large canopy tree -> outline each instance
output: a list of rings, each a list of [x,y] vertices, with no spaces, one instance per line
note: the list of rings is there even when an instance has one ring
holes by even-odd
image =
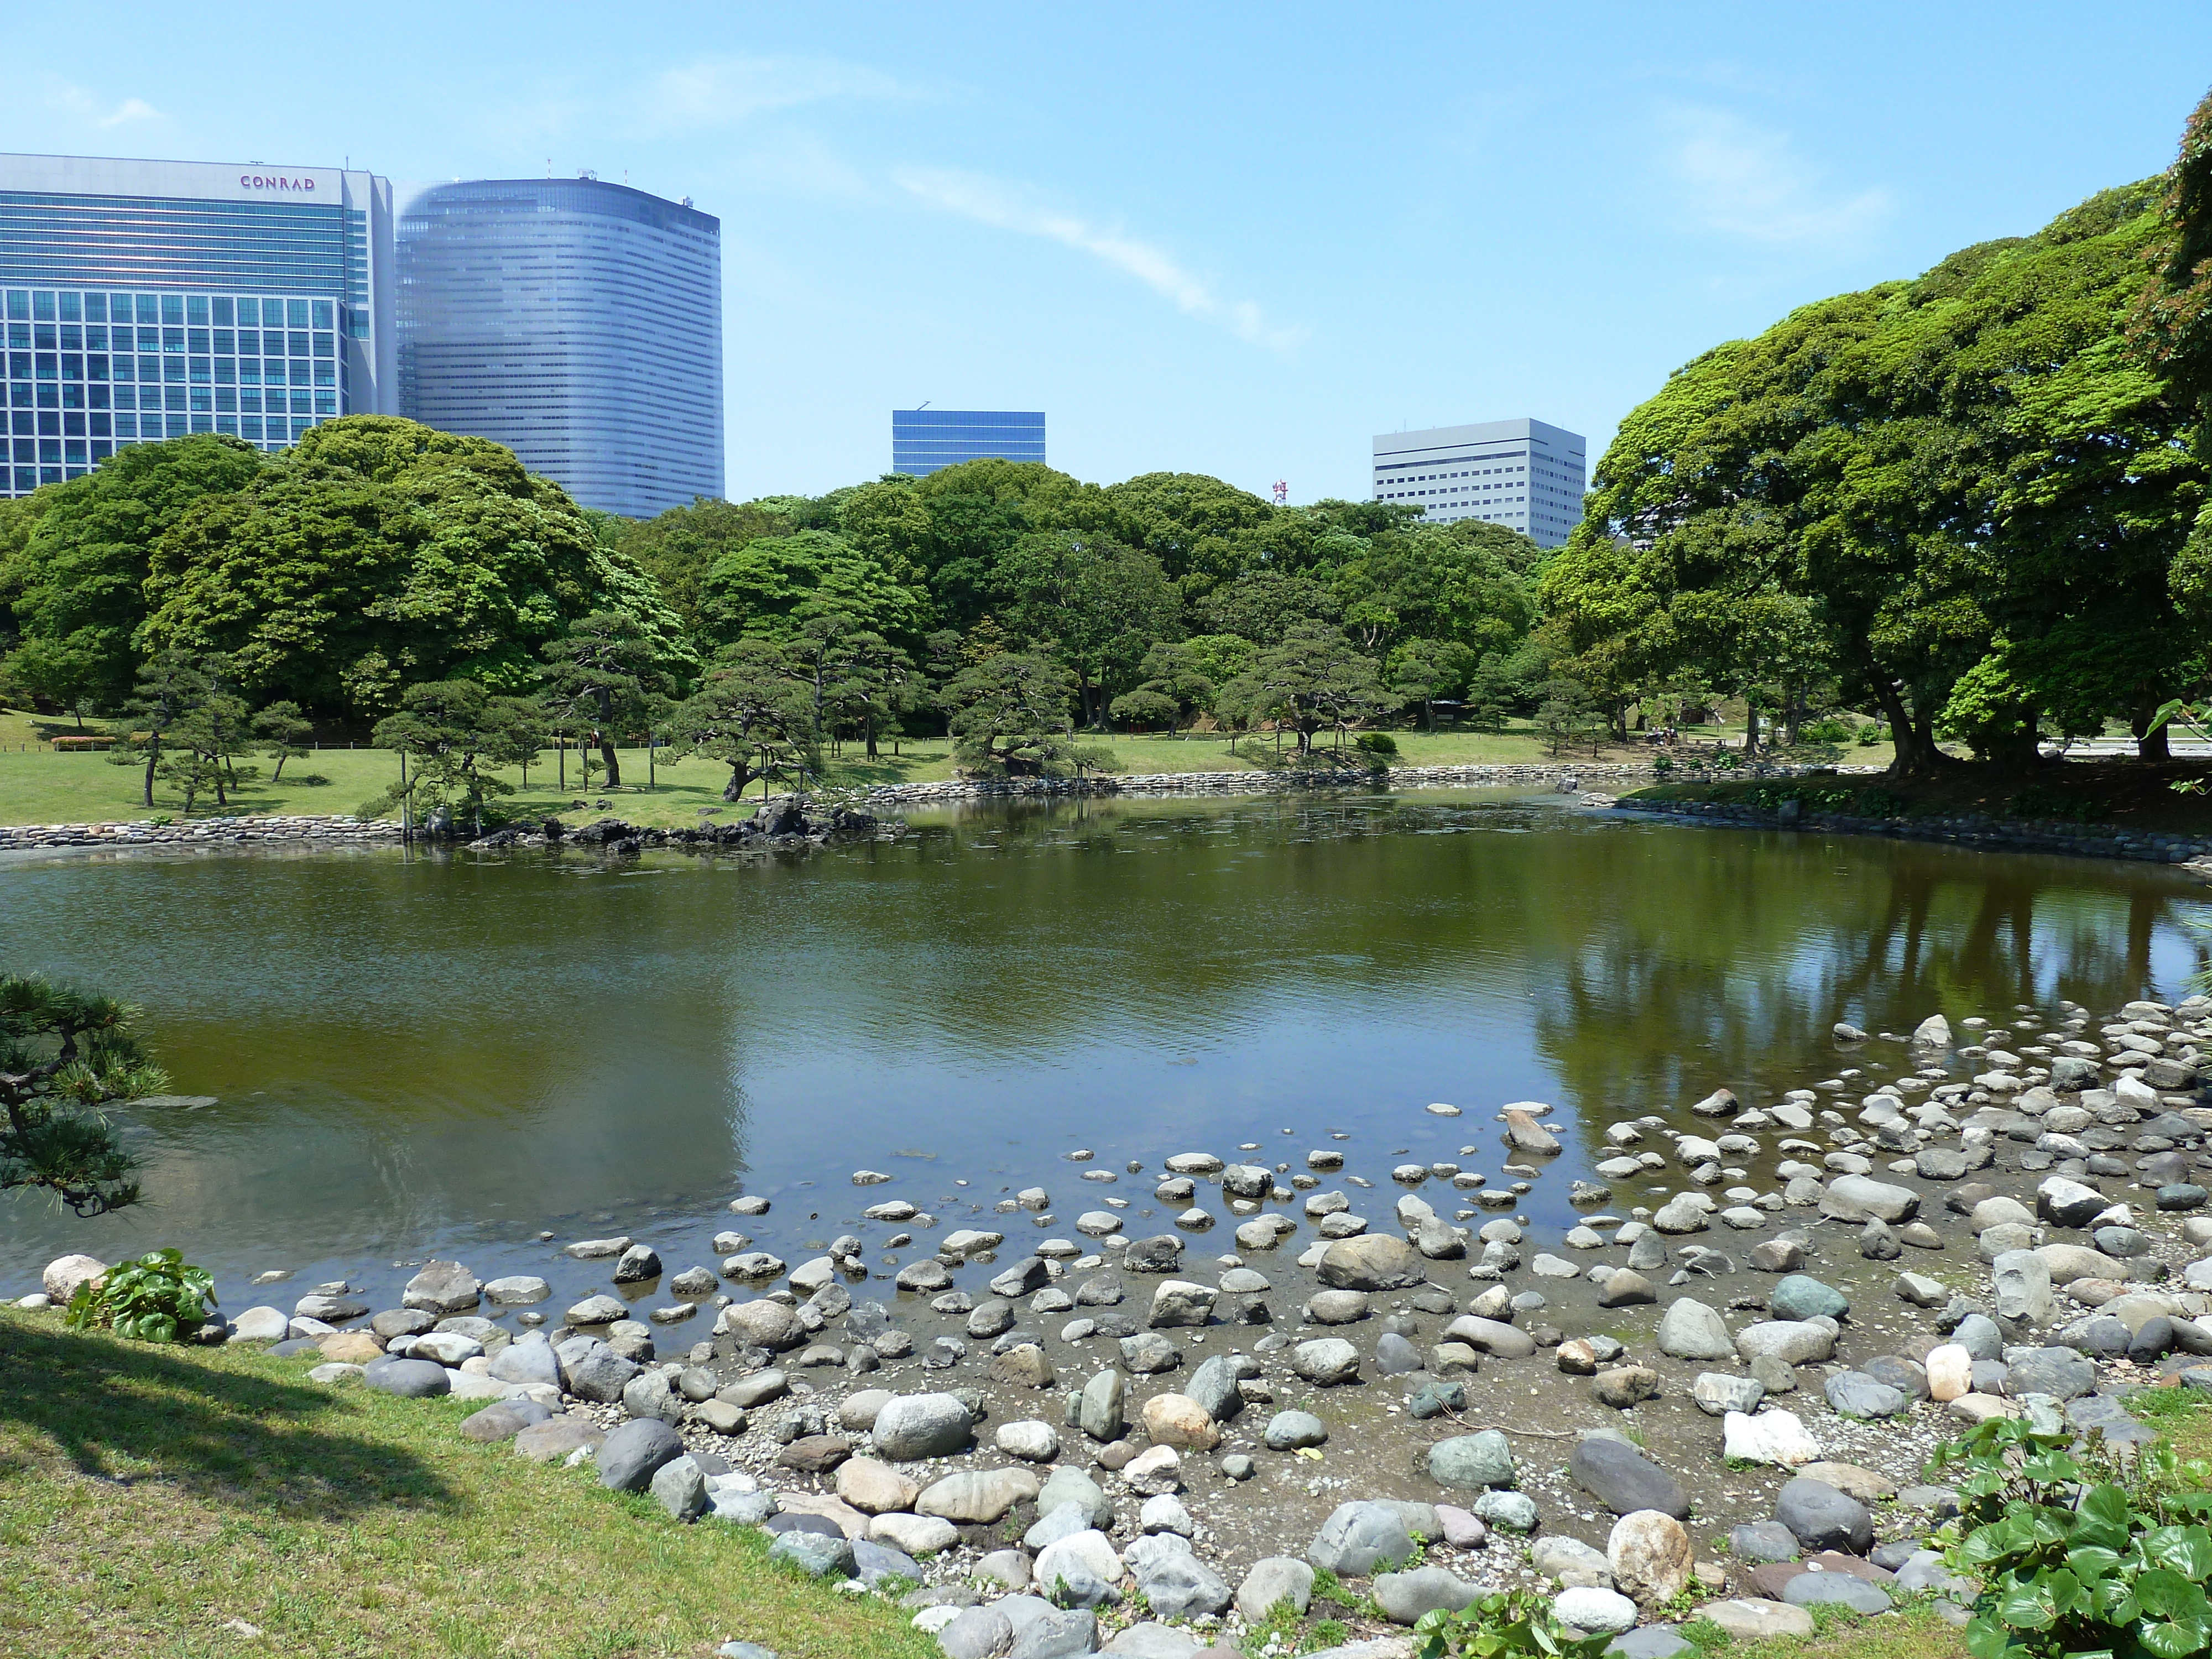
[[[678,619],[659,602],[657,586],[623,555],[601,547],[585,516],[557,486],[526,473],[510,451],[484,440],[449,434],[394,417],[353,416],[314,428],[287,454],[268,464],[242,489],[209,496],[185,512],[155,543],[144,592],[149,611],[137,646],[229,653],[248,691],[317,708],[380,713],[396,707],[404,684],[462,678],[512,694],[532,685],[540,651],[579,617],[614,610],[629,616],[659,660],[682,661],[687,654]]]
[[[897,641],[917,641],[927,632],[930,617],[929,595],[880,558],[829,531],[808,527],[789,535],[755,538],[718,556],[699,585],[698,611],[706,637],[724,644],[749,635],[788,641],[811,618],[835,615],[849,617],[858,628]]]
[[[2204,467],[2189,447],[2190,412],[2120,337],[2157,225],[2154,184],[2096,196],[2035,235],[1965,249],[1922,276],[1806,307],[1754,340],[1732,343],[1697,359],[1627,418],[1598,469],[1585,522],[1546,568],[1539,591],[1554,637],[1585,680],[1695,672],[1723,691],[1820,673],[1881,708],[1895,734],[1898,770],[1909,775],[1942,766],[1938,736],[1954,729],[2014,759],[2027,756],[2039,720],[2084,732],[2113,713],[2138,720],[2201,672],[2203,634],[2176,608],[2167,578],[2202,496]]]

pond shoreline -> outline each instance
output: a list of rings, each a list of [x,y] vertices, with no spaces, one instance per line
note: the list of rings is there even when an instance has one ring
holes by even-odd
[[[1733,802],[1622,799],[1613,803],[1617,810],[1671,816],[1740,827],[1827,831],[1949,843],[1978,850],[2057,854],[2069,856],[2184,865],[2212,879],[2212,838],[2120,831],[2109,826],[2002,819],[1972,813],[1904,820],[1804,811],[1802,802],[1790,800],[1774,809]]]

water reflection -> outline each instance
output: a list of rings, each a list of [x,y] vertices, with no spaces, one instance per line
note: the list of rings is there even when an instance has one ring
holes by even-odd
[[[2178,985],[2197,958],[2182,920],[2201,890],[2165,869],[1967,853],[1936,846],[1688,827],[1496,794],[974,807],[922,816],[910,838],[793,862],[707,864],[669,855],[623,872],[584,859],[299,855],[54,860],[0,869],[0,920],[10,962],[112,986],[143,1002],[179,1089],[220,1097],[215,1108],[149,1117],[151,1208],[87,1224],[19,1198],[0,1211],[9,1285],[64,1247],[110,1254],[173,1241],[233,1273],[273,1263],[346,1273],[461,1248],[481,1269],[540,1255],[534,1231],[605,1225],[684,1239],[695,1256],[726,1198],[742,1188],[784,1194],[774,1225],[825,1236],[857,1209],[847,1176],[861,1164],[893,1170],[915,1201],[974,1213],[1006,1188],[1043,1181],[1067,1218],[1090,1203],[1061,1155],[1088,1146],[1103,1170],[1197,1146],[1291,1157],[1329,1131],[1350,1132],[1354,1169],[1381,1181],[1400,1154],[1498,1164],[1492,1109],[1518,1097],[1555,1101],[1582,1140],[1529,1200],[1539,1219],[1564,1220],[1564,1188],[1614,1117],[1680,1109],[1723,1082],[1750,1099],[1832,1074],[1834,1019],[1902,1030],[1930,1010],[1996,1016],[2063,994],[2099,1006]],[[1423,1115],[1431,1099],[1467,1106],[1457,1121]],[[1110,1189],[1148,1206],[1148,1181]]]

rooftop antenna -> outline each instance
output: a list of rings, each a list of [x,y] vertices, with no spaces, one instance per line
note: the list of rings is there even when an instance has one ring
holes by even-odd
[[[553,167],[552,158],[549,157],[546,160],[546,176],[549,180],[553,177]]]
[[[925,400],[923,404],[917,406],[915,412],[919,412],[928,406],[930,400]]]
[[[1279,480],[1274,483],[1273,489],[1273,503],[1279,507],[1287,505],[1288,485],[1285,480]]]

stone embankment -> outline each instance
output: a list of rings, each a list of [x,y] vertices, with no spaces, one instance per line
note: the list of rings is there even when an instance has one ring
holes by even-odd
[[[1213,771],[1131,775],[1094,775],[1080,778],[975,780],[876,786],[859,794],[869,805],[921,805],[965,799],[1072,796],[1255,795],[1328,788],[1382,789],[1443,787],[1557,786],[1562,780],[1598,780],[1622,785],[1654,775],[1648,766],[1532,763],[1382,768],[1352,767],[1299,769]]]
[[[1929,1538],[1960,1498],[1921,1472],[1929,1451],[1977,1421],[2012,1416],[2124,1453],[2153,1436],[2129,1406],[2144,1386],[2212,1389],[2212,1115],[2202,1100],[2212,1000],[2136,1001],[2101,1019],[2070,1002],[1874,1035],[1839,1024],[1832,1075],[1756,1102],[1718,1088],[1681,1111],[1589,1126],[1606,1156],[1569,1194],[1579,1222],[1541,1249],[1522,1208],[1566,1133],[1540,1103],[1508,1104],[1478,1133],[1453,1104],[1409,1107],[1397,1139],[1469,1136],[1458,1158],[1391,1163],[1339,1135],[1278,1162],[1257,1143],[1108,1170],[1070,1151],[1085,1210],[1064,1224],[1039,1186],[950,1226],[878,1170],[856,1169],[847,1199],[811,1192],[787,1224],[759,1194],[732,1201],[742,1232],[546,1243],[547,1269],[596,1288],[560,1311],[547,1278],[431,1262],[382,1310],[344,1282],[238,1314],[214,1339],[272,1344],[323,1385],[483,1401],[459,1434],[651,1496],[678,1519],[766,1528],[775,1557],[828,1580],[897,1592],[951,1659],[1048,1659],[1093,1651],[1188,1659],[1204,1649],[1294,1652],[1299,1618],[1337,1620],[1368,1659],[1403,1659],[1402,1626],[1504,1585],[1544,1586],[1563,1617],[1636,1659],[1685,1655],[1684,1607],[1742,1639],[1810,1632],[1823,1604],[1875,1614],[1926,1594],[1958,1618],[1969,1595]],[[1175,1230],[1130,1239],[1123,1176],[1143,1176]],[[100,1262],[56,1261],[34,1304],[64,1299]],[[790,1266],[754,1234],[792,1245],[844,1226],[826,1250]],[[696,1318],[713,1329],[667,1357],[657,1350]],[[1220,1213],[1234,1251],[1197,1254]],[[663,1249],[703,1258],[664,1279]]]
[[[1785,801],[1779,807],[1764,808],[1737,802],[1638,799],[1615,802],[1622,809],[1761,827],[1827,830],[1959,844],[1989,850],[2023,851],[2170,863],[2189,863],[2212,859],[2212,839],[2055,821],[2008,820],[1977,814],[1903,818],[1881,818],[1805,810],[1802,801]]]
[[[73,824],[0,825],[0,850],[55,848],[181,846],[229,846],[272,843],[349,844],[398,842],[401,827],[396,823],[362,820],[349,816],[225,817],[164,824],[148,820]]]

